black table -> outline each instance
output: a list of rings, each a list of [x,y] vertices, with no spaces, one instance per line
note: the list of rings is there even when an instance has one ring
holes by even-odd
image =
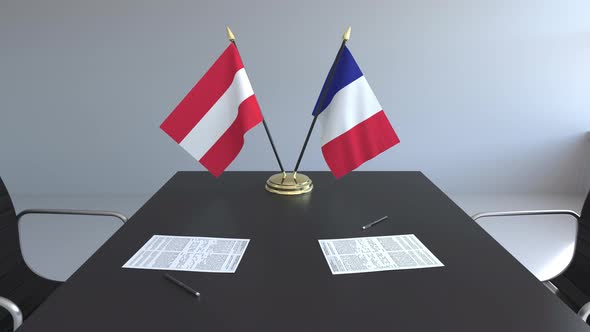
[[[225,173],[218,180],[204,172],[179,172],[159,191],[61,287],[24,323],[21,332],[42,331],[209,331],[356,331],[590,331],[582,321],[420,172],[355,172],[337,181],[328,172],[308,172],[316,187],[312,193],[296,197],[277,196],[266,192],[263,186],[270,172],[247,172]],[[236,274],[219,274],[176,272],[177,276],[203,293],[200,301],[173,286],[163,278],[163,271],[122,269],[122,265],[154,234],[250,238],[251,242]],[[333,276],[316,240],[327,238],[406,234],[414,233],[446,266],[441,268],[380,272]],[[365,231],[360,230],[361,225],[388,214],[389,220]]]

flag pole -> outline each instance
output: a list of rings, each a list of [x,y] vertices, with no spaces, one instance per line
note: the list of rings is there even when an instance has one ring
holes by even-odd
[[[319,100],[314,111],[314,117],[312,121],[299,156],[293,172],[293,177],[296,178],[299,167],[304,153],[313,130],[318,116],[317,112],[322,109],[327,93],[328,89],[333,79],[335,71],[335,67],[340,59],[346,43],[350,38],[351,29],[350,25],[345,32],[343,36],[342,43],[334,61],[330,71],[324,88],[321,92]]]
[[[286,174],[279,156],[277,151],[272,137],[267,124],[263,115],[263,125],[271,146],[280,169],[283,175],[283,177],[287,175]],[[229,26],[226,26],[227,38],[228,36],[229,41],[235,45],[237,50],[237,45],[235,41],[235,37]]]
[[[298,195],[310,192],[313,190],[313,182],[309,177],[303,174],[297,174],[298,169],[310,137],[317,119],[317,115],[315,115],[306,137],[300,154],[293,172],[272,175],[267,181],[265,186],[266,190],[272,193],[282,195]],[[351,28],[349,26],[343,36],[343,40],[328,76],[326,83],[320,94],[319,100],[314,111],[314,114],[322,108],[327,94],[327,87],[329,87],[333,79],[335,68],[334,68],[340,59],[346,43],[350,37]]]

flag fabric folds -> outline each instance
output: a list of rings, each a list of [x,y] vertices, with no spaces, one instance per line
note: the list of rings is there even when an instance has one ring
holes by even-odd
[[[322,131],[321,135],[322,153],[329,167],[336,178],[340,178],[389,148],[399,143],[399,139],[368,83],[348,48],[344,46],[341,56],[333,66],[330,72],[334,71],[330,82],[326,81],[322,89],[325,94],[323,101],[321,93],[314,109],[313,115],[317,115]]]
[[[211,67],[159,127],[215,176],[219,176],[237,156],[243,147],[245,133],[264,120],[238,51],[232,42]]]

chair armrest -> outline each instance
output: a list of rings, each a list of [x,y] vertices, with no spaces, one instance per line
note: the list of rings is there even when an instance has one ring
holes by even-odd
[[[581,215],[571,210],[522,210],[520,211],[509,211],[489,212],[485,212],[474,214],[472,217],[473,221],[481,218],[490,217],[516,216],[537,215],[570,215],[579,220]]]
[[[17,216],[17,220],[19,220],[24,216],[30,214],[45,214],[68,215],[74,215],[97,216],[114,217],[120,219],[124,223],[127,221],[127,217],[120,213],[111,211],[87,210],[60,209],[27,209],[20,212]]]
[[[16,330],[22,324],[23,320],[23,315],[19,307],[13,302],[3,297],[0,297],[0,306],[8,311],[12,317],[13,321],[14,330]]]
[[[578,312],[578,315],[586,322],[590,314],[590,302],[589,302],[582,306]]]

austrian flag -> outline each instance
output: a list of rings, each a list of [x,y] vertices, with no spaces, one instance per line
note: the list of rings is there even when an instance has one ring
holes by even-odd
[[[317,118],[322,128],[321,141],[323,155],[329,167],[336,178],[340,178],[389,148],[399,143],[399,139],[386,116],[376,97],[348,48],[344,46],[341,56],[331,69],[332,77],[328,85],[328,79],[325,83],[313,113]]]
[[[196,159],[216,177],[220,175],[238,155],[243,146],[245,133],[261,122],[263,118],[257,101],[235,44],[231,43],[213,65],[189,92],[169,116],[165,120],[160,127],[166,133],[192,156]]]

